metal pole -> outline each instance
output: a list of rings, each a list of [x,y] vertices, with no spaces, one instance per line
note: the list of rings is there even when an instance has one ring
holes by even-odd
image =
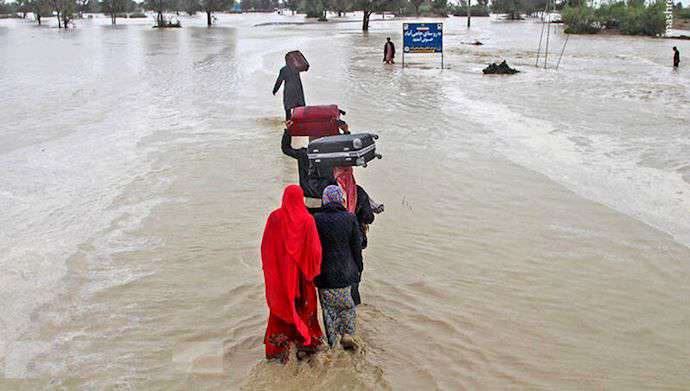
[[[403,23],[402,37],[403,41],[402,45],[401,45],[403,50],[402,51],[402,68],[404,68],[405,62],[404,63],[405,54],[404,39],[405,33],[404,29],[404,25]]]
[[[471,0],[467,0],[467,28],[470,28],[471,24]]]
[[[567,44],[568,43],[569,35],[571,34],[566,34],[566,39],[565,41],[561,52],[556,66],[556,70],[558,70],[558,69]]]
[[[544,26],[544,24],[543,22],[541,31],[540,36],[539,46],[538,48],[537,57],[535,65],[535,67],[538,67],[538,62],[541,49],[542,45],[544,30],[545,24]],[[548,3],[545,7],[544,13],[542,15],[542,23],[543,21],[544,22],[544,15],[547,11]]]
[[[548,14],[545,16],[548,18],[547,23],[547,32],[545,48],[544,61],[545,61],[544,68],[545,69],[547,69],[548,52],[550,33],[550,18]],[[548,0],[547,3],[548,5]]]

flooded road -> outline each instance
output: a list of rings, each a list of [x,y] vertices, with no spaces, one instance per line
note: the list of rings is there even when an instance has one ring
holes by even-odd
[[[0,287],[0,365],[4,371],[0,388],[56,387],[185,389],[190,388],[247,389],[448,389],[610,389],[689,388],[690,322],[690,71],[671,69],[672,45],[690,54],[690,43],[646,38],[571,36],[558,72],[533,68],[541,24],[475,18],[469,32],[462,18],[445,19],[445,70],[436,57],[408,57],[409,69],[381,64],[383,42],[388,35],[400,43],[400,21],[375,22],[369,34],[361,34],[358,22],[309,25],[254,25],[302,20],[280,15],[220,15],[219,26],[207,30],[204,17],[183,20],[183,29],[157,31],[141,20],[112,29],[105,19],[79,21],[74,31],[58,31],[18,21],[0,21],[0,168]],[[296,163],[280,153],[282,105],[270,92],[285,51],[301,49],[312,65],[303,78],[307,104],[337,103],[345,109],[352,130],[377,132],[383,159],[357,171],[357,180],[387,209],[370,228],[358,328],[365,348],[355,356],[336,351],[320,355],[312,364],[277,366],[262,362],[266,311],[258,245],[267,215],[278,206],[284,185],[297,182]],[[523,72],[513,77],[481,76],[484,65],[503,58]],[[565,37],[556,29],[551,41],[553,63]],[[478,47],[463,44],[477,39],[485,44]]]

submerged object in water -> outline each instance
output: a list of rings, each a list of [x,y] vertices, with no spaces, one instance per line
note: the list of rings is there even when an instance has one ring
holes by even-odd
[[[520,72],[520,71],[510,67],[505,60],[499,64],[493,63],[484,69],[483,70],[483,74],[515,74]]]

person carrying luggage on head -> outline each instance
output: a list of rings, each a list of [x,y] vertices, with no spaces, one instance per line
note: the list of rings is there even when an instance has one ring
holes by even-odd
[[[300,72],[291,68],[287,63],[287,54],[286,56],[286,65],[281,68],[280,70],[272,92],[274,96],[283,84],[283,103],[285,112],[286,120],[289,120],[291,116],[291,110],[295,107],[306,106],[303,88],[300,76]]]
[[[281,141],[281,149],[284,154],[297,160],[298,166],[299,182],[304,192],[306,198],[307,208],[312,214],[320,209],[321,199],[321,195],[326,187],[330,185],[337,185],[337,180],[334,178],[332,169],[320,169],[312,164],[309,160],[307,148],[292,148],[292,138],[286,128]],[[348,132],[348,125],[343,120],[338,120],[338,125],[341,131]],[[288,128],[291,123],[287,121]]]

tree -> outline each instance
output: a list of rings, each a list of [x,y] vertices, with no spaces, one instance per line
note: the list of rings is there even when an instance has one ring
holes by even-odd
[[[521,12],[524,8],[524,4],[523,0],[493,0],[492,4],[493,6],[493,11],[497,13],[509,14],[509,19],[514,20],[521,19]]]
[[[212,26],[213,22],[212,13],[217,12],[228,10],[232,8],[234,4],[234,0],[201,0],[200,6],[203,11],[206,12],[207,18],[207,26]]]
[[[432,12],[436,15],[445,17],[448,16],[448,1],[446,0],[433,0],[431,3],[431,8]]]
[[[363,15],[362,26],[362,31],[368,31],[369,27],[369,22],[371,14],[374,12],[385,9],[385,7],[391,3],[391,0],[355,0],[354,7],[355,11],[356,10],[362,11]]]
[[[240,4],[242,12],[243,11],[252,11],[256,9],[255,2],[254,0],[241,0]]]
[[[42,18],[41,20],[42,15],[50,11],[50,6],[47,0],[30,0],[26,5],[31,13],[32,12],[36,21],[40,25],[42,25]]]
[[[67,28],[69,22],[73,16],[76,5],[73,0],[50,0],[50,5],[55,13],[58,23],[58,28]]]
[[[110,15],[111,19],[111,24],[116,26],[117,20],[117,14],[120,13],[125,12],[127,8],[127,0],[103,0],[100,5],[101,12],[105,14]]]
[[[419,12],[421,5],[427,0],[411,0],[411,3],[415,10],[415,16],[419,17],[420,13],[420,10]]]
[[[163,13],[167,11],[174,10],[177,6],[177,2],[174,0],[145,0],[145,8],[153,11],[157,13],[156,22],[158,26],[162,26],[166,23],[164,23]]]
[[[304,0],[303,7],[302,7],[306,12],[306,17],[309,18],[317,18],[321,16],[322,12],[320,8],[321,8],[321,4],[319,0]]]
[[[22,19],[25,19],[28,12],[31,12],[30,5],[28,0],[16,0],[15,3],[16,9],[15,7],[15,12],[18,12],[22,14]]]
[[[331,7],[333,11],[337,12],[338,16],[339,17],[340,17],[345,13],[351,11],[352,6],[352,2],[349,0],[332,0],[331,3]]]
[[[289,10],[292,11],[292,14],[293,16],[298,9],[299,7],[299,0],[286,0],[286,5]]]
[[[189,15],[191,16],[197,14],[195,13],[201,10],[200,1],[198,0],[180,0],[180,8]]]

